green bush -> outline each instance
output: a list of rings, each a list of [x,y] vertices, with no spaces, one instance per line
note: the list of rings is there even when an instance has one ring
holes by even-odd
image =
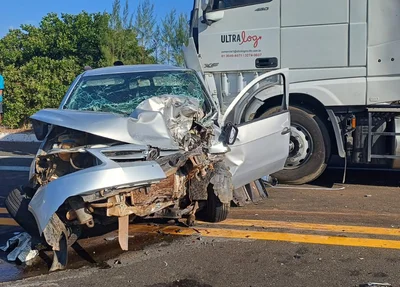
[[[54,108],[58,107],[61,100],[69,86],[80,71],[75,59],[54,60],[44,57],[35,57],[30,61],[18,69],[12,66],[6,67],[3,74],[6,82],[6,92],[4,98],[4,124],[11,128],[16,128],[28,123],[29,116],[41,109],[46,108]]]

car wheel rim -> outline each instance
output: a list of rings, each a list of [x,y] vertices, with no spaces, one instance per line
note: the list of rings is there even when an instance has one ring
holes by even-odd
[[[289,147],[289,155],[286,161],[285,169],[293,169],[298,168],[306,163],[310,158],[313,152],[313,143],[312,138],[309,132],[302,126],[298,124],[291,124],[291,133]]]

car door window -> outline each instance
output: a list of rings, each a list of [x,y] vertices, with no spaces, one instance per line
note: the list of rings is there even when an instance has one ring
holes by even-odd
[[[259,82],[251,87],[237,103],[234,110],[230,112],[226,119],[231,122],[239,125],[248,123],[259,120],[263,118],[270,117],[288,111],[288,101],[284,89],[284,74],[278,74],[259,81]],[[268,98],[271,105],[263,107],[259,107],[255,113],[251,108],[257,103],[260,104],[260,99],[265,99]]]

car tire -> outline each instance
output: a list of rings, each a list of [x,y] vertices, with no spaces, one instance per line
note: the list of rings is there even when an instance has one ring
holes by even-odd
[[[224,221],[227,217],[229,213],[230,207],[230,203],[222,203],[216,195],[215,195],[212,184],[210,184],[208,188],[208,197],[206,207],[206,220],[210,222],[219,222]]]
[[[299,185],[308,183],[315,180],[325,171],[331,155],[331,143],[329,133],[326,126],[320,118],[307,109],[294,106],[290,106],[290,110],[292,135],[291,136],[291,147],[295,146],[296,141],[299,147],[303,143],[309,147],[300,153],[301,155],[307,157],[302,162],[300,161],[297,166],[290,166],[292,160],[302,158],[300,157],[296,157],[292,154],[297,152],[295,150],[291,151],[284,169],[271,175],[279,180],[279,182],[288,184]],[[261,117],[266,117],[279,111],[281,107],[275,107],[268,110],[261,115]],[[294,134],[297,138],[301,138],[301,140],[294,140]]]
[[[32,213],[28,209],[28,205],[30,201],[29,197],[27,195],[28,192],[22,187],[19,187],[12,190],[8,195],[5,200],[5,205],[7,210],[13,219],[29,234],[33,237],[40,238],[38,227],[35,219]]]

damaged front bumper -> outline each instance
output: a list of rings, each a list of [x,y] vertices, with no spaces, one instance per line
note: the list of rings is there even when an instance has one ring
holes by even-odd
[[[69,238],[74,238],[74,228],[79,227],[91,228],[97,225],[106,225],[106,219],[118,218],[119,232],[119,242],[122,250],[128,250],[128,227],[131,216],[145,218],[173,218],[177,219],[187,216],[188,223],[194,221],[195,214],[200,206],[199,202],[206,201],[208,197],[209,185],[213,185],[213,191],[221,203],[229,204],[232,199],[232,192],[231,175],[221,160],[210,159],[201,148],[194,149],[190,151],[171,151],[161,152],[159,157],[154,160],[146,160],[149,156],[149,150],[132,145],[120,145],[112,147],[91,147],[79,150],[80,153],[87,153],[93,156],[99,164],[95,166],[87,168],[62,176],[39,187],[36,191],[29,204],[29,209],[35,218],[41,235],[54,250],[54,260],[51,271],[62,269],[66,266],[65,256],[66,248],[74,242]],[[131,155],[120,156],[116,154],[122,151]]]
[[[100,194],[106,195],[107,193],[127,186],[131,188],[145,184],[152,184],[167,178],[159,164],[154,161],[138,161],[126,163],[118,163],[104,155],[105,152],[118,151],[122,150],[119,148],[90,148],[85,150],[101,161],[100,165],[77,171],[71,174],[66,175],[39,187],[29,204],[29,209],[36,219],[41,234],[49,221],[51,217],[67,199],[74,196],[78,196]],[[130,146],[135,152],[143,152],[134,147],[128,145],[123,148],[128,151]]]

